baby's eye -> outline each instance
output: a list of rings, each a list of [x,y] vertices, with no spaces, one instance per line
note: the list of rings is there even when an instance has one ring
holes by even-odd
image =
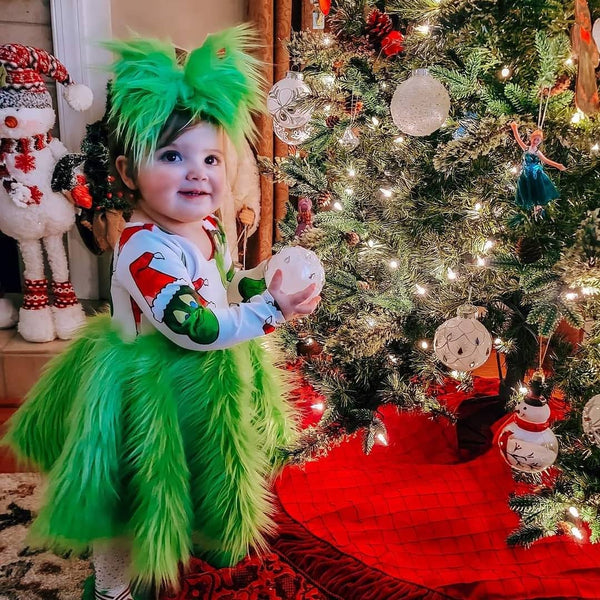
[[[215,165],[219,164],[220,160],[216,155],[210,155],[205,158],[205,163],[209,165]]]
[[[179,152],[172,150],[167,150],[159,155],[159,160],[165,162],[179,162],[183,160],[182,156]]]

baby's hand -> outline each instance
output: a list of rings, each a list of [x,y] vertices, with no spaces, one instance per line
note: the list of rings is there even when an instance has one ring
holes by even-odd
[[[268,289],[275,300],[287,322],[297,317],[309,314],[313,312],[320,301],[320,295],[310,299],[316,288],[316,284],[312,284],[300,291],[292,294],[286,294],[281,289],[283,278],[282,270],[277,269],[272,278]]]

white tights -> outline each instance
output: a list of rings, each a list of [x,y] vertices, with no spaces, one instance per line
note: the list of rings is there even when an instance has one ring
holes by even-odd
[[[127,543],[123,540],[113,540],[109,542],[95,543],[93,547],[93,562],[95,573],[95,600],[133,600],[130,587],[130,577],[129,573],[130,555]]]

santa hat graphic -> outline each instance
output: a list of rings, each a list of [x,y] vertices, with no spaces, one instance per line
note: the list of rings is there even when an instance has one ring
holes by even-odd
[[[153,267],[151,264],[154,261],[164,260],[163,255],[159,253],[145,252],[129,265],[129,270],[138,288],[144,297],[152,312],[154,317],[157,321],[162,322],[164,316],[164,312],[166,307],[175,294],[182,286],[189,285],[185,280],[176,278]]]
[[[77,84],[72,81],[64,65],[53,56],[44,50],[19,44],[5,44],[0,46],[0,109],[9,107],[24,108],[52,108],[52,102],[42,75],[49,77],[66,86],[65,97],[68,103],[74,110],[81,111],[85,110],[91,106],[93,98],[91,90],[83,84]]]

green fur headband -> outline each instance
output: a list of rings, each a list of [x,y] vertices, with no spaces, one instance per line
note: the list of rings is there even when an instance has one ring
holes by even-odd
[[[249,50],[256,46],[254,34],[249,26],[242,25],[208,36],[202,46],[189,53],[183,65],[178,62],[174,48],[170,44],[150,39],[137,39],[107,42],[105,46],[118,56],[112,66],[114,77],[111,88],[111,104],[109,119],[137,165],[155,152],[159,136],[169,116],[177,109],[189,112],[194,119],[205,119],[221,125],[236,145],[246,136],[252,138],[256,135],[251,113],[263,110],[261,62],[250,55]]]

